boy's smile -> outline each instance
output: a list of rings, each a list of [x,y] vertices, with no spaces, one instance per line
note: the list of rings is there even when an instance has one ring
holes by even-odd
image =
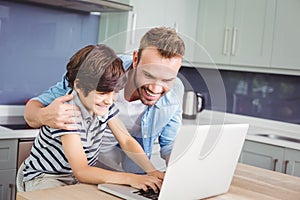
[[[82,103],[86,108],[91,115],[95,115],[102,116],[106,115],[110,106],[112,105],[114,98],[116,98],[116,93],[112,91],[113,92],[99,92],[95,90],[89,92],[87,96],[84,96],[84,95],[79,88],[77,91],[79,95],[79,97]]]

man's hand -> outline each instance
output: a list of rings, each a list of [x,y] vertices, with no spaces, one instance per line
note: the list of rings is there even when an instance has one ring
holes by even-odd
[[[28,102],[26,106],[25,113],[25,118],[28,124],[32,127],[37,128],[43,125],[47,125],[53,128],[69,130],[76,130],[77,128],[76,124],[80,119],[81,114],[79,108],[72,104],[66,104],[65,102],[72,100],[75,97],[72,95],[66,95],[61,97],[56,98],[51,104],[45,107],[38,101],[33,100]]]
[[[78,107],[75,105],[71,104],[67,104],[64,102],[70,101],[75,96],[71,95],[64,95],[66,96],[59,97],[54,100],[51,104],[46,107],[42,108],[40,111],[40,119],[42,124],[50,126],[52,128],[71,130],[73,130],[77,129],[76,123],[77,123],[80,118],[79,117],[81,114]]]
[[[160,179],[161,180],[163,180],[165,175],[165,173],[157,170],[150,172],[147,173],[147,175],[156,177]]]

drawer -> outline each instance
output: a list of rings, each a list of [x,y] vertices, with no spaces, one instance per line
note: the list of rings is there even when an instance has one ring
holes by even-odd
[[[17,157],[17,148],[18,140],[16,139],[3,139],[5,140],[0,140],[0,168],[1,170],[6,169],[16,169]]]

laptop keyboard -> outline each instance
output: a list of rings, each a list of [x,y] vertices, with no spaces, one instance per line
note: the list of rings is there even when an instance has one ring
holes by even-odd
[[[143,189],[132,192],[135,193],[149,199],[154,200],[158,200],[159,192],[157,193],[156,194],[152,188],[150,188],[146,191],[142,190]]]

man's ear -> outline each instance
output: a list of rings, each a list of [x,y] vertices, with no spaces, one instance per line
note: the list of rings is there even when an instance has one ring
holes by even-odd
[[[138,63],[139,58],[138,57],[138,51],[134,51],[133,54],[133,60],[132,58],[133,61],[132,62],[133,68],[136,68]]]

